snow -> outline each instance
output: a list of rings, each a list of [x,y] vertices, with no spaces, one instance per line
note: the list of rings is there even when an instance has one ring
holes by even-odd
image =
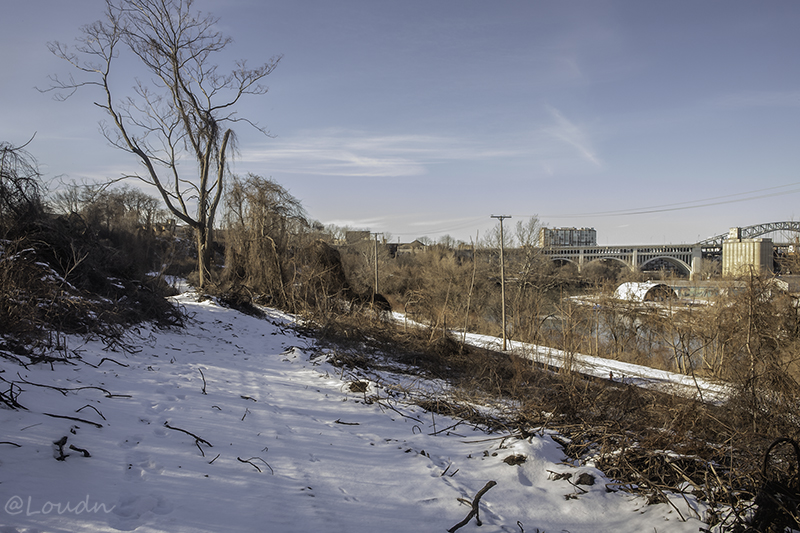
[[[587,375],[656,390],[689,398],[693,398],[710,403],[721,404],[731,397],[731,387],[725,384],[690,375],[686,375],[635,364],[576,353],[568,354],[559,349],[519,342],[507,341],[508,352],[541,364],[555,368],[561,368],[570,360],[574,370]],[[500,350],[503,341],[495,337],[469,333],[465,337],[467,343],[484,348]],[[464,333],[458,332],[459,339]]]
[[[0,533],[132,531],[143,532],[371,532],[447,531],[467,516],[473,497],[491,480],[498,482],[479,501],[481,528],[473,517],[461,532],[698,532],[703,507],[689,495],[670,495],[672,504],[647,505],[643,498],[623,492],[592,465],[572,465],[549,433],[543,431],[527,439],[516,439],[424,410],[404,400],[411,389],[438,390],[442,385],[387,372],[373,377],[366,392],[352,392],[350,385],[357,377],[327,363],[310,341],[286,326],[293,318],[274,312],[266,319],[254,318],[184,293],[176,298],[193,318],[185,330],[165,330],[143,327],[129,333],[139,352],[108,352],[101,342],[69,338],[70,348],[81,354],[75,364],[33,365],[26,369],[0,359],[3,379],[20,384],[19,402],[29,410],[0,410]],[[59,462],[56,442],[66,435],[65,460]],[[595,477],[593,486],[576,484],[583,472]],[[509,465],[502,460],[513,455],[525,455],[523,464]],[[23,382],[69,389],[66,394]],[[87,449],[91,457],[69,448]],[[83,419],[55,418],[44,413]]]

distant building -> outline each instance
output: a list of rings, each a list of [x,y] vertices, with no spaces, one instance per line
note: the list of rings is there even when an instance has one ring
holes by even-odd
[[[596,232],[594,228],[541,228],[539,232],[539,247],[587,246],[597,246]]]
[[[752,273],[756,274],[773,272],[774,268],[773,260],[774,256],[774,248],[772,239],[741,239],[741,228],[735,227],[730,229],[729,236],[722,242],[722,277],[738,277]]]
[[[370,231],[366,230],[367,231],[347,231],[345,235],[345,240],[346,244],[351,245],[365,240],[369,240],[371,235]]]
[[[397,246],[396,253],[398,255],[415,254],[424,251],[426,248],[425,244],[418,240],[414,240],[413,242],[409,243],[400,244]]]

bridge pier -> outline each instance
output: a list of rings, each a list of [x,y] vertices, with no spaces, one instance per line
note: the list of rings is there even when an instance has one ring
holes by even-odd
[[[691,263],[691,268],[689,277],[691,281],[697,280],[701,272],[702,266],[702,246],[695,246],[692,248]]]

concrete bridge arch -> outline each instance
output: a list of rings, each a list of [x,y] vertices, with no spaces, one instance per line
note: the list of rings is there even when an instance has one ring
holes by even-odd
[[[603,262],[617,263],[622,265],[625,267],[630,268],[630,264],[626,261],[618,257],[599,257],[590,260],[582,266],[584,268],[592,264]]]
[[[563,257],[550,257],[551,261],[555,263],[559,266],[574,265],[580,271],[581,266],[578,262],[571,258]]]
[[[579,271],[586,266],[595,261],[606,260],[620,262],[632,271],[638,271],[651,262],[659,260],[666,260],[691,276],[699,270],[702,257],[702,248],[698,245],[648,245],[644,246],[591,246],[569,247],[553,247],[543,249],[543,253],[554,261],[567,261],[577,265]]]
[[[649,258],[638,267],[643,270],[648,264],[661,260],[665,261],[675,266],[682,272],[687,275],[692,275],[692,266],[681,260],[675,257],[667,256],[659,256],[657,257]]]

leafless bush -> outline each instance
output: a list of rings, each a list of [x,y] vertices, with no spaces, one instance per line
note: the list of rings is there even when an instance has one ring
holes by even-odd
[[[105,241],[100,240],[79,215],[60,217],[43,215],[17,239],[0,241],[0,356],[22,364],[44,361],[64,360],[69,354],[64,341],[69,334],[99,336],[113,347],[124,346],[123,335],[126,326],[143,321],[151,321],[161,326],[175,326],[183,323],[183,315],[177,307],[164,298],[170,289],[163,281],[143,275],[133,258]]]
[[[295,239],[307,225],[304,211],[299,201],[292,196],[282,187],[273,181],[250,174],[245,179],[234,178],[225,199],[225,229],[224,234],[226,261],[220,284],[228,291],[238,292],[249,290],[266,298],[274,305],[284,307],[290,304],[290,296],[287,288],[292,282],[292,274],[289,270],[289,247],[298,243]]]
[[[5,142],[0,142],[0,228],[6,236],[10,232],[14,233],[37,219],[43,213],[42,188],[40,176],[36,162],[32,155],[25,150],[25,146],[14,146]]]

